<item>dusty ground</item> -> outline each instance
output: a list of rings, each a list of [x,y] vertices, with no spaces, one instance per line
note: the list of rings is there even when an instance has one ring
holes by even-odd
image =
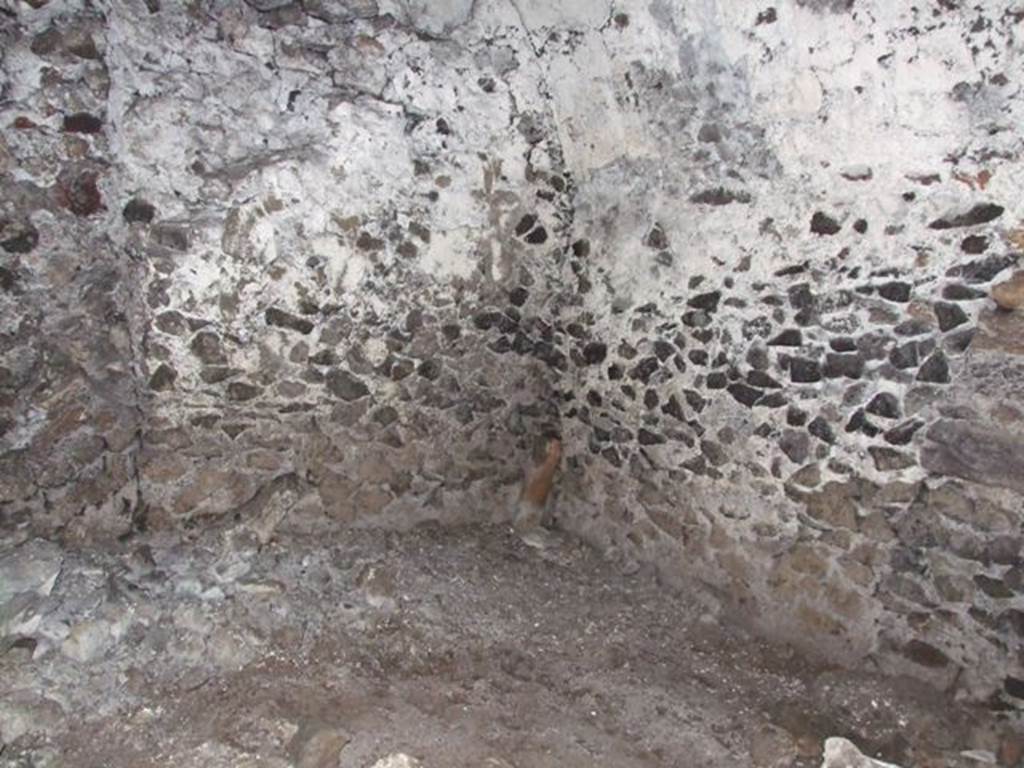
[[[21,621],[23,639],[0,646],[0,766],[176,766],[276,766],[365,768],[389,752],[404,751],[429,767],[652,766],[819,766],[825,736],[850,736],[864,751],[907,766],[978,765],[963,750],[997,753],[1010,724],[993,721],[989,713],[962,707],[908,681],[820,668],[721,623],[709,600],[667,595],[648,575],[625,577],[599,555],[565,540],[549,551],[532,550],[503,527],[421,528],[408,532],[333,530],[289,534],[262,547],[245,528],[209,530],[188,541],[164,535],[125,541],[120,552],[67,552],[37,543],[39,557],[60,569],[51,591],[41,588],[16,617],[8,605],[7,628]]]

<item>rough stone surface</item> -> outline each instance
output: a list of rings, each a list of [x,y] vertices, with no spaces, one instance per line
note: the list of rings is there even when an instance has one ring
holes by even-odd
[[[3,557],[44,564],[44,576],[59,558],[63,575],[31,611],[38,620],[14,639],[0,634],[0,767],[59,766],[230,768],[322,768],[386,766],[588,766],[598,762],[622,768],[660,765],[815,767],[826,735],[844,732],[867,752],[907,765],[922,765],[927,757],[952,762],[963,750],[987,748],[981,734],[999,734],[993,714],[907,680],[823,666],[752,636],[723,616],[716,600],[666,592],[651,572],[626,579],[598,553],[553,530],[543,550],[530,549],[506,525],[445,527],[428,523],[410,531],[361,530],[321,515],[307,496],[282,519],[273,539],[262,543],[248,518],[189,531],[143,533],[106,550],[41,547],[36,540],[4,546]],[[821,572],[817,549],[784,554],[811,580]]]
[[[186,4],[32,0],[2,14],[0,67],[0,527],[28,538],[119,540],[150,530],[196,530],[247,515],[271,524],[301,487],[322,516],[353,525],[505,520],[536,440],[559,433],[565,449],[553,514],[559,525],[623,563],[657,567],[666,584],[707,583],[757,629],[844,662],[872,662],[1013,710],[1023,675],[1011,611],[1024,609],[1021,591],[1006,585],[1006,543],[1022,526],[1017,440],[1024,420],[1024,320],[990,301],[1021,266],[1024,102],[1014,84],[1021,8],[1011,0],[981,3],[784,0],[762,8],[737,0],[602,3],[341,1]],[[73,656],[104,659],[117,622],[84,626],[66,648]],[[954,479],[960,483],[956,522],[922,515],[914,505]],[[899,537],[940,542],[924,555]]]
[[[1003,486],[1024,494],[1024,442],[1019,434],[994,429],[991,425],[963,421],[941,420],[930,427],[927,433],[928,441],[922,449],[922,467],[939,475],[951,475],[982,484]]]

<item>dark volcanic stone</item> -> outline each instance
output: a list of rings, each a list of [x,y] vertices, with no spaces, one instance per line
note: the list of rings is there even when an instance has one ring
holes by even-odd
[[[222,365],[226,363],[227,359],[222,347],[219,335],[210,331],[199,331],[190,343],[190,350],[202,363],[209,365]]]
[[[637,442],[645,446],[662,444],[667,442],[666,438],[660,434],[652,432],[644,428],[640,428],[637,433]]]
[[[789,370],[791,382],[800,383],[812,383],[820,381],[822,377],[820,366],[817,360],[806,358],[794,357],[789,360]]]
[[[700,443],[702,453],[711,464],[715,466],[721,466],[728,462],[728,455],[723,447],[718,443],[709,439],[702,439]]]
[[[884,418],[891,419],[899,418],[901,412],[898,398],[894,395],[888,392],[880,392],[873,397],[866,408],[867,412]]]
[[[985,298],[988,294],[984,291],[960,284],[948,284],[943,288],[942,297],[949,301],[970,301]]]
[[[954,354],[962,353],[967,350],[976,334],[975,329],[966,329],[951,334],[945,338],[945,346],[947,350]]]
[[[843,337],[837,337],[830,340],[830,346],[833,351],[838,352],[853,352],[857,350],[857,346],[856,341],[851,337],[845,336]]]
[[[151,223],[156,214],[155,206],[139,198],[132,198],[125,206],[122,212],[124,220],[131,223]]]
[[[616,448],[614,447],[608,447],[601,452],[602,457],[615,467],[620,469],[622,466],[622,460]]]
[[[912,456],[893,449],[881,446],[870,446],[868,451],[872,458],[876,469],[881,472],[897,471],[914,466],[916,462]]]
[[[97,134],[102,130],[103,124],[101,119],[91,114],[83,112],[79,112],[70,115],[66,115],[63,120],[63,131],[70,133]]]
[[[779,446],[783,453],[793,462],[797,464],[801,464],[805,463],[809,456],[810,448],[810,439],[806,432],[793,429],[786,429],[780,438]]]
[[[692,389],[686,389],[684,392],[684,396],[690,408],[699,413],[703,411],[706,406],[707,402],[698,392]]]
[[[518,236],[523,236],[533,229],[537,222],[537,216],[533,214],[526,214],[522,216],[515,229],[515,234]]]
[[[944,332],[959,326],[968,321],[966,313],[957,305],[945,302],[937,302],[933,308],[938,321],[940,330]]]
[[[914,435],[920,428],[924,426],[924,422],[917,420],[909,420],[885,432],[884,437],[885,441],[894,445],[906,445],[910,443]]]
[[[435,360],[423,360],[417,368],[417,374],[422,377],[430,381],[435,381],[441,376],[441,364]]]
[[[965,213],[947,215],[935,220],[928,226],[932,229],[942,230],[972,226],[988,223],[1000,217],[1004,211],[1004,207],[991,203],[982,203],[974,206]]]
[[[357,238],[355,246],[363,251],[373,252],[383,250],[386,246],[385,240],[373,237],[369,232],[362,231]]]
[[[818,211],[813,214],[810,225],[810,231],[815,234],[829,236],[837,234],[841,229],[841,225],[835,219],[821,211]]]
[[[153,242],[162,247],[181,252],[186,252],[189,248],[189,230],[185,227],[166,224],[157,224],[150,230],[150,237]]]
[[[912,337],[926,334],[931,331],[931,326],[923,321],[916,319],[910,319],[894,327],[893,331],[897,336]]]
[[[923,448],[921,454],[922,466],[931,473],[953,476],[981,484],[1008,488],[1019,493],[1024,493],[1024,443],[1016,436],[992,425],[960,420],[941,420],[929,428],[926,437],[928,441]]]
[[[174,310],[169,310],[157,315],[154,320],[154,326],[162,332],[171,335],[180,336],[185,334],[188,329],[188,325],[184,315]]]
[[[583,348],[582,352],[583,358],[588,365],[594,365],[602,363],[607,358],[607,345],[602,342],[589,342]]]
[[[81,217],[88,217],[104,208],[102,197],[97,185],[98,179],[98,174],[91,171],[84,171],[75,176],[61,175],[58,179],[57,191],[60,204],[67,208],[75,215]]]
[[[763,392],[759,390],[742,383],[737,382],[728,385],[727,389],[734,399],[747,407],[751,407],[761,399]]]
[[[858,354],[838,354],[828,353],[826,357],[823,374],[826,378],[838,378],[843,377],[851,379],[859,379],[864,373],[864,359]]]
[[[880,333],[866,333],[857,338],[856,345],[857,350],[863,355],[866,360],[881,360],[886,358],[887,350],[891,340],[886,336]]]
[[[899,281],[892,281],[877,287],[879,294],[888,301],[903,303],[908,302],[910,298],[911,290],[910,284]]]
[[[803,427],[807,422],[808,414],[797,406],[790,406],[787,411],[787,424],[796,427]]]
[[[817,300],[807,283],[801,283],[791,287],[787,292],[790,305],[795,309],[814,309],[817,305]]]
[[[664,231],[659,224],[655,224],[644,239],[644,245],[655,250],[662,250],[669,247],[669,241]]]
[[[337,361],[334,351],[329,349],[324,349],[308,357],[308,362],[314,365],[327,366],[334,365]]]
[[[400,381],[412,374],[415,369],[415,365],[413,361],[405,359],[394,361],[391,367],[390,372],[390,376],[393,381]]]
[[[798,329],[785,329],[774,338],[768,342],[768,346],[780,346],[797,347],[801,346],[803,342],[802,337],[802,332]]]
[[[684,325],[693,328],[705,328],[712,323],[711,317],[705,312],[701,310],[692,310],[684,313],[681,318]]]
[[[981,591],[990,597],[997,599],[1008,599],[1014,596],[1013,592],[1003,581],[981,574],[974,576],[974,581]]]
[[[778,389],[782,388],[782,384],[765,372],[760,370],[753,370],[747,374],[746,378],[748,383],[753,386],[770,389]]]
[[[674,394],[669,397],[667,402],[661,408],[662,412],[682,422],[686,421],[685,415],[681,404]]]
[[[730,190],[722,187],[718,187],[702,191],[691,196],[690,201],[699,204],[718,206],[728,205],[734,203],[740,203],[745,204],[750,203],[752,198],[749,193],[741,190]]]
[[[705,143],[717,143],[721,142],[723,138],[721,128],[717,125],[713,123],[706,123],[700,126],[697,136],[698,140]]]
[[[889,358],[890,363],[898,369],[906,369],[916,367],[919,362],[918,343],[911,341],[893,348],[890,353]]]
[[[213,384],[219,383],[238,375],[243,372],[239,369],[223,366],[212,366],[201,369],[200,378],[204,383]]]
[[[728,383],[728,377],[724,372],[716,371],[708,374],[706,384],[708,389],[724,389]]]
[[[924,362],[918,371],[916,378],[919,381],[934,383],[949,383],[951,380],[948,362],[944,354],[941,350],[937,350]]]
[[[326,384],[328,391],[338,398],[350,402],[360,399],[369,395],[369,388],[359,379],[346,370],[338,368],[327,373]]]
[[[810,434],[827,443],[834,444],[836,438],[833,430],[830,424],[822,416],[818,416],[808,424],[807,429]]]
[[[961,250],[965,253],[972,255],[978,255],[986,251],[989,245],[988,238],[982,235],[970,235],[961,242]]]
[[[709,355],[706,349],[691,349],[688,353],[688,358],[694,365],[707,366],[709,359]]]
[[[297,316],[274,307],[270,307],[265,312],[265,320],[268,325],[284,328],[296,331],[301,334],[307,335],[313,330],[314,326],[312,322],[307,319]]]
[[[234,401],[247,401],[253,399],[262,393],[262,388],[247,382],[231,382],[227,388],[227,398]]]
[[[491,310],[477,313],[473,318],[473,323],[476,328],[483,331],[489,330],[494,327],[500,324],[502,317],[502,313]]]
[[[904,648],[902,652],[904,656],[913,662],[925,667],[937,669],[945,667],[949,665],[950,661],[946,654],[934,646],[919,640],[911,640]]]
[[[386,427],[398,420],[399,415],[396,409],[391,406],[382,406],[374,411],[371,418],[382,427]]]
[[[773,326],[770,319],[763,315],[744,321],[742,328],[743,337],[749,340],[757,338],[766,338],[771,332]],[[730,306],[736,306],[737,299],[727,299],[725,303]]]
[[[858,409],[851,417],[844,430],[848,433],[860,432],[870,437],[876,436],[881,430],[868,420],[863,409]]]
[[[671,343],[661,340],[656,340],[653,345],[655,355],[662,363],[675,354],[675,348]]]
[[[859,234],[865,234],[868,229],[868,222],[864,219],[859,219],[854,222],[853,227],[855,231]]]
[[[566,359],[563,353],[556,349],[552,344],[543,341],[535,343],[533,353],[536,358],[542,361],[550,367],[557,369],[564,369],[566,366]]]
[[[14,234],[0,242],[0,248],[9,253],[22,254],[29,253],[37,246],[39,239],[39,232],[30,222],[26,222],[15,230]]]
[[[519,286],[509,292],[509,299],[510,303],[517,307],[523,306],[527,300],[529,292],[525,287]]]
[[[167,391],[173,389],[176,380],[178,375],[174,368],[162,362],[152,374],[149,381],[149,386],[152,391]]]
[[[771,360],[766,350],[761,347],[752,347],[747,351],[746,359],[749,365],[756,370],[765,371],[771,367]]]
[[[642,383],[647,384],[651,376],[661,367],[657,357],[652,356],[643,359],[630,371],[629,375],[632,379],[641,381]]]
[[[692,297],[688,301],[688,305],[692,307],[706,311],[710,314],[716,312],[721,296],[721,291],[712,291]]]
[[[546,230],[543,226],[538,226],[527,235],[525,239],[526,242],[532,245],[540,245],[547,241],[548,237],[548,234]]]
[[[1014,254],[1007,254],[1003,255],[993,254],[982,259],[975,260],[947,270],[946,277],[959,277],[969,283],[988,283],[1004,270],[1016,264],[1019,257]]]

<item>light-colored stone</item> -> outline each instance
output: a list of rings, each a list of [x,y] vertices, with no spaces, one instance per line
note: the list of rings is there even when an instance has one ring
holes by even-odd
[[[382,758],[376,761],[371,768],[421,768],[422,763],[414,758],[404,753],[393,753]]]
[[[108,650],[113,641],[110,624],[101,620],[85,620],[73,626],[70,633],[61,645],[61,652],[69,658],[81,663],[85,663],[95,660]]]
[[[14,690],[0,696],[0,742],[9,743],[28,733],[34,732],[47,734],[55,732],[63,723],[65,714],[60,704],[36,691],[26,690]]]
[[[836,737],[830,737],[825,741],[824,750],[824,759],[821,768],[900,768],[893,764],[872,759],[862,754],[858,748],[850,741],[844,738]]]
[[[992,298],[998,306],[1005,310],[1013,311],[1024,307],[1024,271],[1018,271],[1010,278],[993,286],[991,293]]]
[[[28,592],[44,597],[50,594],[61,571],[63,557],[60,548],[54,543],[37,539],[33,539],[0,554],[0,606],[19,593]]]

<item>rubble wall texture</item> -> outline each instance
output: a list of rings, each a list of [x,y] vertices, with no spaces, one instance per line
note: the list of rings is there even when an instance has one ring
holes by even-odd
[[[574,314],[565,314],[576,399],[564,422],[574,450],[560,502],[565,525],[632,562],[655,562],[668,580],[701,579],[761,629],[841,658],[871,656],[885,669],[907,671],[1003,705],[1021,704],[1024,573],[1021,568],[1024,369],[1021,314],[996,310],[989,289],[1014,274],[1024,248],[1019,57],[1022,10],[1012,3],[917,4],[856,2],[713,3],[636,5],[584,45],[603,65],[579,67],[594,74],[587,98],[560,104],[559,126],[578,139],[568,167],[576,179],[574,246],[565,280],[575,287]]]
[[[133,471],[106,481],[111,492],[127,482],[143,490],[106,527],[198,523],[291,488],[332,515],[355,522],[408,523],[423,518],[502,519],[533,438],[557,429],[553,384],[567,364],[556,348],[552,319],[571,194],[547,100],[538,90],[534,58],[512,7],[489,25],[494,35],[472,47],[447,37],[447,29],[465,21],[466,10],[440,20],[397,7],[387,14],[374,3],[158,5],[126,3],[91,12],[54,2],[7,20],[4,68],[11,98],[4,107],[5,180],[19,194],[4,201],[5,318],[26,328],[5,336],[4,384],[12,405],[3,459],[19,469],[5,485],[8,515],[32,514],[39,527],[64,528],[105,500],[85,494],[78,484],[99,468],[126,461]],[[51,344],[70,348],[94,367],[117,361],[126,390],[75,369],[50,372],[34,360]],[[112,440],[99,423],[112,396],[122,406],[112,418],[139,441]],[[49,460],[56,452],[69,465],[58,478]]]
[[[561,525],[629,563],[653,563],[670,582],[703,581],[761,629],[847,659],[864,657],[1010,706],[1021,702],[1024,574],[1022,563],[1024,320],[993,305],[989,289],[1014,274],[1022,248],[1019,41],[1024,13],[1014,2],[905,4],[856,0],[550,3],[533,0],[68,3],[33,0],[3,14],[0,119],[1,508],[4,521],[71,536],[264,513],[282,500],[358,524],[505,519],[533,443],[560,429],[567,447],[556,512]]]

